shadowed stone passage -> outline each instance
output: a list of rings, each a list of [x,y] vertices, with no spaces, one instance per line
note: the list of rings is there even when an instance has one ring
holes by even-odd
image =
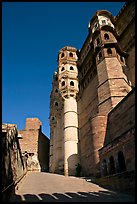
[[[63,176],[61,175],[53,174],[42,172],[28,172],[26,176],[22,182],[19,189],[15,192],[17,193],[11,197],[10,202],[135,202],[134,197],[128,195],[122,194],[103,188],[102,188],[97,185],[92,183],[88,183],[85,179],[73,177],[72,176],[68,177]]]

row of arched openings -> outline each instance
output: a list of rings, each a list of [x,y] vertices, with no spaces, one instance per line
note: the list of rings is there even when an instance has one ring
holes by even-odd
[[[73,66],[70,66],[70,70],[74,70]],[[66,69],[63,67],[62,66],[61,71],[64,71]]]
[[[71,51],[69,54],[69,57],[73,57],[73,53]],[[65,55],[63,52],[61,55],[61,57],[62,59]]]
[[[112,51],[110,47],[109,49],[108,47],[107,52],[108,55],[112,55]],[[99,56],[99,61],[102,57],[102,53],[100,51]]]
[[[72,81],[70,81],[70,86],[74,86],[74,82]],[[61,85],[64,86],[65,86],[65,81],[62,81]]]
[[[124,155],[122,151],[119,151],[117,155],[117,163],[115,163],[113,155],[112,157],[111,155],[108,161],[108,164],[105,158],[102,162],[102,168],[101,166],[102,170],[101,168],[102,172],[102,176],[113,175],[111,174],[120,173],[126,171],[126,167]]]

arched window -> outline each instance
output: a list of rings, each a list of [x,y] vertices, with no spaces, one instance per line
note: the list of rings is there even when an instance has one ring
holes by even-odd
[[[64,69],[66,68],[62,67],[61,71],[66,70]]]
[[[105,159],[102,161],[102,176],[107,176],[108,174],[107,167],[107,163]]]
[[[115,165],[113,156],[112,155],[109,159],[109,174],[114,174],[115,172]]]
[[[58,106],[58,102],[55,102],[55,106]]]
[[[102,20],[102,25],[105,25],[106,24],[106,20]]]
[[[109,40],[109,36],[106,32],[104,35],[104,39],[107,40]]]
[[[54,120],[54,117],[52,117],[52,120]]]
[[[70,57],[73,57],[73,53],[71,51],[69,54]]]
[[[58,93],[58,89],[57,90],[56,88],[55,93]]]
[[[65,81],[62,81],[62,86],[65,86]]]
[[[127,171],[126,170],[126,168],[125,159],[122,151],[121,150],[118,154],[118,160],[119,170],[118,168],[119,172]]]
[[[73,86],[74,86],[74,82],[72,81],[70,81],[70,85]]]
[[[64,57],[64,53],[62,53],[61,56],[62,59]]]
[[[108,55],[112,55],[112,51],[111,48],[108,48],[107,51]]]
[[[71,66],[70,65],[70,70],[74,70],[75,69]]]

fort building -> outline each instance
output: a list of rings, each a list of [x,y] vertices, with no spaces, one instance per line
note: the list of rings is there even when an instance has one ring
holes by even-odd
[[[50,159],[49,168],[50,172],[68,175],[76,175],[76,166],[79,162],[82,170],[80,174],[84,176],[103,177],[127,171],[130,172],[135,170],[135,150],[134,141],[135,119],[135,31],[135,7],[134,2],[126,2],[120,11],[117,16],[113,16],[109,11],[103,10],[97,11],[90,20],[88,28],[88,35],[80,51],[71,46],[65,46],[59,51],[58,58],[58,67],[54,74],[52,84],[52,89],[50,97]]]

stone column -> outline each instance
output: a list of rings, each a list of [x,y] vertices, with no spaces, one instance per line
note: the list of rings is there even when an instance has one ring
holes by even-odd
[[[64,101],[64,173],[66,176],[71,175],[75,176],[76,172],[76,165],[78,161],[78,149],[77,145],[78,141],[78,124],[77,107],[77,103],[75,98],[71,97],[70,98],[66,98]]]

